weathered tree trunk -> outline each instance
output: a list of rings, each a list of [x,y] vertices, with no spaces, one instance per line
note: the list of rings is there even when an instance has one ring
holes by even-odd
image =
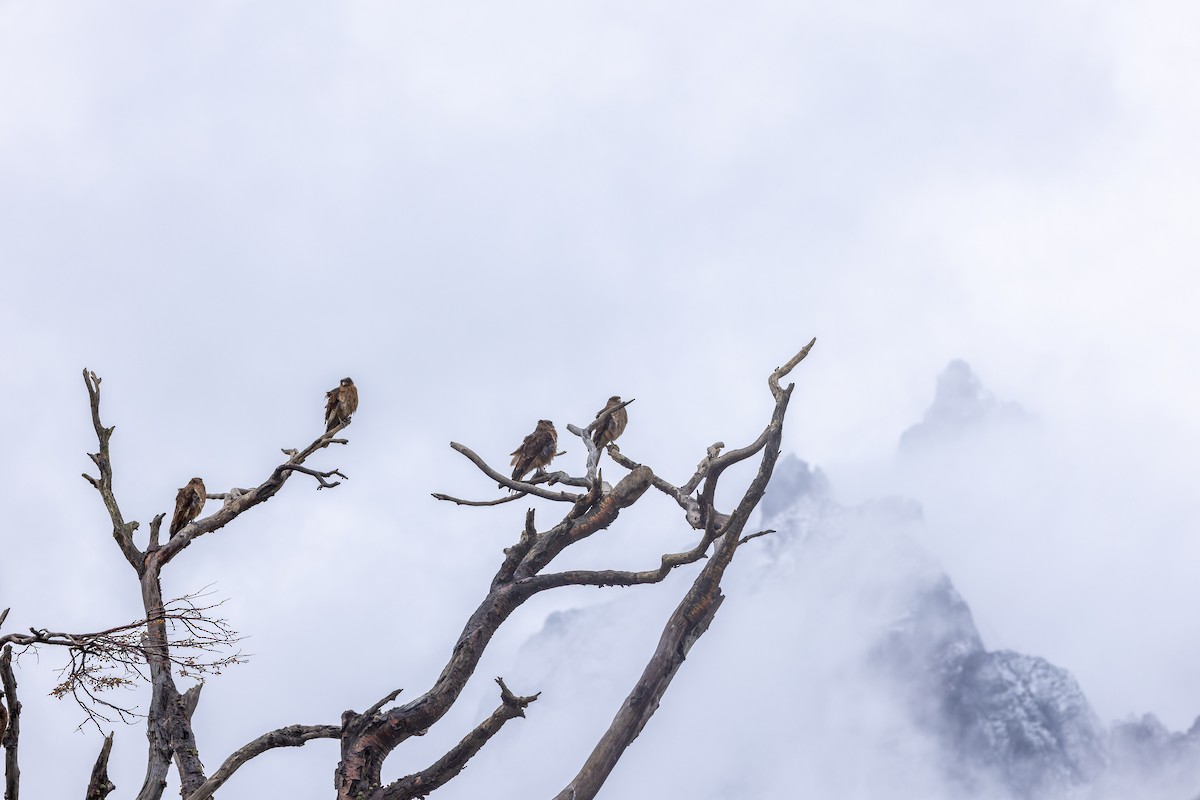
[[[197,790],[205,781],[204,768],[200,760],[191,720],[199,696],[200,684],[180,695],[173,678],[160,579],[160,565],[157,557],[161,549],[147,553],[141,581],[142,596],[147,621],[147,634],[144,648],[151,675],[152,697],[147,722],[147,735],[151,749],[146,780],[137,800],[158,800],[165,788],[168,765],[173,757],[181,780],[181,796],[186,797]]]
[[[724,599],[719,587],[719,582],[736,546],[726,539],[669,619],[654,653],[636,684],[620,708],[615,718],[575,778],[553,800],[590,800],[596,796],[620,758],[659,707],[660,701],[686,657],[692,645],[707,629]]]
[[[5,750],[5,787],[4,800],[19,800],[20,771],[18,758],[20,703],[17,694],[17,684],[11,667],[12,645],[6,645],[0,655],[0,683],[3,687],[7,712],[7,724],[0,741]]]
[[[152,696],[147,715],[146,733],[149,747],[146,776],[136,800],[160,800],[166,785],[166,778],[172,756],[171,737],[168,728],[171,700],[177,693],[169,667],[167,636],[161,587],[156,569],[150,569],[144,566],[140,581],[143,604],[147,621],[147,632],[142,645],[150,671]]]

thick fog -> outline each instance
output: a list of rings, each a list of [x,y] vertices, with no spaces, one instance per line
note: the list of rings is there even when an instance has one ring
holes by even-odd
[[[913,721],[913,703],[871,670],[870,647],[914,583],[887,579],[897,561],[917,575],[947,575],[968,605],[984,646],[1042,657],[1073,674],[1103,724],[1152,711],[1172,731],[1185,731],[1200,712],[1200,644],[1188,623],[1200,600],[1194,492],[1200,327],[1195,316],[1200,99],[1192,89],[1200,12],[1189,3],[765,3],[210,3],[185,7],[0,1],[0,415],[9,422],[0,478],[0,608],[13,608],[4,629],[94,630],[140,617],[139,594],[96,492],[80,477],[96,447],[80,370],[100,374],[121,509],[145,528],[193,474],[215,492],[262,482],[281,455],[320,433],[323,392],[350,374],[363,396],[345,446],[313,459],[350,477],[330,492],[297,475],[275,499],[189,548],[163,575],[168,597],[209,587],[252,658],[206,683],[195,725],[209,771],[242,743],[285,723],[330,723],[402,686],[408,699],[427,689],[523,520],[524,504],[473,510],[435,502],[431,491],[492,498],[496,488],[446,445],[458,440],[500,466],[538,418],[585,424],[612,393],[635,398],[621,450],[672,478],[685,478],[711,442],[750,442],[771,411],[766,376],[814,335],[819,343],[798,370],[784,446],[828,476],[829,530],[856,532],[823,557],[818,535],[756,539],[734,565],[728,600],[606,791],[613,797],[790,797],[797,786],[829,796],[955,797],[937,737]],[[688,579],[681,573],[657,588],[560,592],[531,601],[504,626],[455,711],[387,762],[391,778],[425,766],[496,706],[495,674],[520,694],[546,693],[483,752],[446,796],[538,797],[561,789],[617,708]],[[31,798],[81,793],[101,738],[73,705],[48,697],[62,658],[51,650],[20,657],[23,786]],[[578,557],[595,566],[644,567],[694,540],[673,506],[651,496]],[[222,790],[221,797],[329,796],[337,743],[321,741],[257,758]],[[978,378],[977,424],[920,427],[947,364],[961,357]],[[145,732],[117,724],[111,771],[120,796],[130,796],[144,776]],[[584,451],[564,436],[563,466],[578,471]]]

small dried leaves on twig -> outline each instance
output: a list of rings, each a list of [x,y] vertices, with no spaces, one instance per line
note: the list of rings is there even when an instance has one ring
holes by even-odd
[[[60,680],[50,693],[57,698],[71,697],[87,715],[85,721],[99,726],[99,722],[130,721],[142,716],[135,708],[110,702],[104,694],[115,689],[128,688],[148,679],[146,672],[145,633],[147,621],[143,619],[102,631],[77,634],[34,629],[27,634],[6,634],[0,641],[30,648],[42,645],[64,647],[68,653],[68,663],[59,670]],[[241,639],[225,620],[211,615],[223,602],[204,604],[196,602],[203,594],[190,594],[166,602],[162,618],[167,627],[170,643],[167,657],[183,677],[219,674],[226,668],[244,662],[247,658],[240,652],[224,652]]]

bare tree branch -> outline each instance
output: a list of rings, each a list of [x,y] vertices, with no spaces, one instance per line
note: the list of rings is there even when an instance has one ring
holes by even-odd
[[[151,520],[149,541],[147,547],[147,552],[153,551],[158,549],[159,545],[161,525],[166,513],[160,513]]]
[[[386,695],[371,706],[367,708],[361,716],[367,718],[372,718],[380,712],[382,708],[395,700],[401,693],[403,689],[396,689]]]
[[[172,645],[187,649],[213,650],[220,646],[234,643],[240,640],[229,626],[226,620],[213,617],[209,613],[223,605],[224,601],[202,604],[195,603],[204,593],[191,593],[165,602],[163,611],[154,618],[163,621],[173,628],[177,627],[186,633],[185,638],[173,638]],[[141,644],[128,645],[127,634],[135,634],[147,626],[148,619],[141,619],[100,631],[81,633],[66,633],[30,627],[28,634],[12,633],[0,636],[0,645],[13,644],[20,646],[48,645],[84,649],[94,653],[140,653]]]
[[[93,768],[84,800],[103,800],[116,788],[109,778],[107,768],[113,740],[113,732],[106,736],[97,760]]]
[[[515,574],[516,579],[535,575],[568,546],[606,528],[614,522],[622,510],[634,504],[650,486],[653,473],[648,467],[642,467],[631,472],[615,485],[610,492],[592,503],[587,496],[581,496],[581,502],[572,510],[582,512],[568,515],[561,523],[539,537],[522,561]]]
[[[488,501],[475,501],[462,499],[441,493],[430,493],[436,499],[455,503],[456,505],[477,507],[494,506],[512,502],[528,495],[526,491],[518,491],[510,494],[504,497]]]
[[[359,715],[347,711],[343,716],[342,757],[334,776],[339,798],[367,797],[379,788],[382,763],[400,743],[412,736],[421,735],[450,709],[461,693],[493,635],[502,623],[530,594],[517,589],[509,582],[497,578],[487,596],[468,620],[455,646],[450,659],[431,688],[413,701],[377,716]]]
[[[277,472],[287,470],[298,472],[309,475],[316,478],[319,482],[318,489],[331,488],[340,485],[340,481],[330,482],[325,480],[335,475],[345,480],[349,479],[337,469],[325,472],[322,472],[309,468],[297,465],[285,464],[277,468]]]
[[[773,529],[767,529],[744,537],[738,542],[739,547],[749,541],[756,538],[771,534],[777,532]]]
[[[779,380],[788,375],[809,353],[816,342],[815,337],[806,345],[784,365],[776,369],[769,378],[769,386],[773,396],[777,402],[780,400],[783,390],[780,389]]]
[[[375,790],[382,765],[388,754],[408,737],[421,734],[444,715],[456,701],[495,631],[517,607],[538,591],[564,584],[562,577],[549,577],[541,583],[532,579],[564,549],[611,525],[622,510],[636,502],[651,485],[654,472],[642,465],[623,478],[609,493],[599,498],[599,481],[595,482],[587,495],[578,495],[564,520],[547,532],[539,534],[532,529],[532,515],[528,515],[521,541],[509,550],[488,595],[468,621],[443,672],[430,690],[416,699],[353,731],[351,737],[343,739],[343,759],[338,769],[339,797],[350,797]],[[716,535],[709,531],[695,561]],[[496,479],[495,471],[482,465],[485,476]],[[613,573],[599,579],[624,577]],[[628,584],[652,581],[633,579]],[[678,559],[665,559],[669,565]]]
[[[586,480],[590,483],[594,482],[598,476],[598,465],[601,451],[597,446],[587,435],[586,431],[573,424],[568,423],[566,426],[568,432],[580,437],[588,453],[586,461]]]
[[[590,485],[585,479],[572,478],[565,473],[548,473],[546,477],[529,481],[515,481],[492,468],[470,448],[455,442],[450,442],[451,448],[463,455],[479,468],[486,476],[511,489],[546,499],[562,502],[577,502],[583,495],[567,492],[554,492],[540,488],[535,484],[543,482],[558,482],[586,488]]]
[[[696,490],[702,480],[709,472],[711,468],[711,464],[719,457],[721,451],[726,445],[722,442],[717,442],[707,448],[706,455],[698,464],[695,472],[688,482],[681,487],[681,490],[685,496],[690,494]]]
[[[719,588],[719,582],[736,546],[736,540],[726,539],[714,558],[710,559],[683,600],[669,619],[655,651],[634,688],[621,706],[614,720],[575,778],[553,800],[590,800],[594,798],[621,756],[657,709],[662,697],[695,641],[705,632],[724,599]]]
[[[113,478],[110,455],[109,442],[115,427],[104,427],[101,422],[99,409],[101,377],[85,368],[82,373],[89,395],[92,420],[99,444],[99,452],[89,455],[99,470],[101,476],[97,479],[86,474],[82,475],[100,494],[112,521],[114,538],[126,559],[140,575],[143,568],[141,551],[133,544],[132,535],[139,525],[136,521],[126,523],[119,508],[112,486]]]
[[[685,519],[693,529],[702,529],[704,525],[701,518],[699,501],[690,495],[694,488],[676,487],[660,477],[652,474],[652,486],[673,499],[685,512]],[[645,466],[634,461],[623,454],[611,444],[609,450],[610,457],[621,466],[631,471]],[[710,461],[714,458],[724,444],[718,443],[709,448],[709,457],[702,461],[694,479],[697,486],[703,477]]]
[[[574,570],[531,577],[517,583],[528,586],[538,592],[567,585],[618,586],[628,586],[648,584],[661,582],[675,568],[696,562],[704,558],[713,539],[704,536],[695,548],[682,552],[663,555],[659,567],[651,570],[637,571],[611,570]]]
[[[181,693],[175,686],[172,668],[177,666],[183,676],[239,662],[239,653],[207,661],[188,655],[172,655],[171,646],[199,645],[202,651],[237,640],[222,620],[175,616],[163,605],[160,579],[161,569],[198,536],[217,530],[251,508],[273,497],[295,471],[316,478],[319,489],[340,485],[330,477],[347,478],[338,470],[321,471],[303,465],[308,457],[332,444],[347,444],[347,439],[337,437],[348,421],[325,432],[302,450],[285,450],[288,460],[274,469],[265,482],[250,490],[233,490],[217,497],[225,501],[218,512],[190,523],[165,543],[159,543],[162,513],[153,519],[147,552],[143,553],[133,545],[132,535],[138,523],[124,521],[113,493],[109,440],[114,429],[103,427],[99,417],[100,378],[85,368],[84,375],[100,451],[90,456],[100,472],[100,477],[83,476],[99,491],[112,520],[115,540],[139,576],[145,613],[145,632],[133,641],[133,630],[107,632],[105,636],[82,638],[36,631],[13,642],[25,644],[61,644],[70,648],[71,660],[65,680],[56,692],[71,693],[90,714],[105,718],[99,708],[108,708],[123,719],[133,712],[98,698],[95,691],[128,682],[128,677],[103,676],[106,661],[112,661],[145,678],[136,660],[139,656],[148,665],[152,696],[147,716],[147,735],[150,745],[146,776],[137,800],[160,800],[170,759],[175,760],[184,794],[192,793],[206,782],[190,720],[199,696],[199,685]],[[182,640],[171,640],[166,629],[172,620],[181,621],[187,630]]]
[[[696,640],[705,633],[723,601],[720,584],[726,569],[743,540],[739,538],[751,513],[763,496],[777,460],[782,439],[783,422],[794,384],[779,390],[778,381],[806,356],[815,339],[784,366],[772,373],[769,384],[776,402],[772,418],[759,442],[720,457],[711,458],[701,499],[702,513],[707,518],[705,539],[714,535],[712,500],[716,481],[725,467],[761,450],[762,456],[757,473],[735,509],[720,526],[720,539],[714,552],[667,623],[656,649],[639,680],[575,778],[556,796],[554,800],[592,800],[625,750],[639,734],[656,710],[660,700]]]
[[[768,425],[750,445],[725,452],[723,442],[710,446],[689,480],[678,487],[622,454],[614,443],[607,448],[615,463],[630,471],[612,486],[605,484],[599,467],[602,452],[589,435],[632,399],[604,411],[588,427],[566,426],[587,448],[587,474],[579,478],[564,472],[540,472],[527,481],[511,480],[464,445],[452,445],[488,478],[513,492],[502,499],[470,500],[434,493],[435,499],[476,507],[498,506],[530,496],[570,505],[557,523],[544,532],[537,531],[533,509],[529,509],[517,541],[507,549],[485,597],[466,623],[438,678],[425,693],[402,705],[385,710],[400,693],[392,692],[362,713],[344,712],[340,725],[289,726],[268,732],[233,753],[210,778],[205,775],[191,722],[202,684],[181,692],[176,686],[174,672],[185,676],[202,670],[179,649],[182,641],[230,642],[191,618],[182,619],[184,626],[200,626],[181,637],[167,635],[173,612],[162,600],[161,570],[198,537],[219,530],[255,506],[272,498],[295,472],[314,477],[318,489],[337,487],[347,477],[337,469],[323,471],[305,464],[317,451],[348,440],[337,437],[347,423],[333,427],[302,449],[284,448],[285,458],[259,486],[206,495],[223,502],[219,511],[191,522],[161,543],[162,513],[151,521],[149,543],[144,554],[132,542],[137,523],[124,521],[113,493],[109,441],[113,430],[100,424],[98,376],[84,370],[100,452],[91,455],[100,477],[85,476],[105,500],[118,546],[139,575],[145,621],[82,636],[39,629],[0,637],[0,644],[65,646],[71,658],[62,690],[121,715],[127,711],[96,697],[104,679],[99,667],[113,653],[153,688],[146,719],[149,748],[146,777],[136,800],[161,800],[171,760],[178,768],[183,798],[207,800],[246,762],[274,748],[300,746],[316,738],[339,738],[342,748],[334,780],[340,800],[403,800],[425,796],[453,778],[499,729],[538,697],[515,697],[500,678],[501,702],[495,711],[433,765],[382,787],[379,779],[384,761],[406,738],[422,735],[442,718],[459,698],[499,626],[528,599],[542,591],[567,585],[628,586],[661,582],[675,569],[708,559],[669,622],[643,676],[575,780],[560,797],[592,798],[622,753],[650,718],[693,642],[704,633],[723,600],[719,583],[740,545],[769,531],[742,536],[750,513],[761,498],[779,452],[783,419],[793,386],[781,389],[778,384],[810,351],[813,341],[768,378],[776,408]],[[594,569],[542,573],[566,548],[610,527],[624,510],[640,500],[651,486],[667,495],[684,510],[687,524],[701,533],[691,549],[663,555],[657,567],[641,571]],[[759,470],[731,514],[721,513],[714,506],[719,481],[730,466],[759,456]],[[88,796],[102,799],[113,790],[106,774],[112,739],[108,736],[94,770]],[[550,488],[557,483],[582,492]]]
[[[505,559],[492,582],[491,588],[494,592],[498,587],[511,581],[517,568],[531,549],[537,537],[537,531],[535,525],[535,509],[529,508],[526,513],[525,524],[517,543],[504,550]]]
[[[593,431],[607,423],[615,412],[626,407],[636,399],[630,399],[610,408],[606,406],[602,411],[592,422],[582,429],[572,424],[566,426],[569,432],[581,438],[588,452],[588,456],[586,464],[586,476],[589,481],[597,480],[597,470],[601,451],[592,440],[591,436]]]
[[[303,466],[304,461],[315,452],[332,444],[343,444],[348,441],[334,436],[344,426],[339,426],[320,436],[304,449],[291,456],[286,463],[277,466],[263,483],[252,489],[220,495],[225,501],[220,510],[211,515],[195,520],[187,525],[154,553],[155,567],[160,569],[198,537],[222,528],[250,509],[272,498],[282,487],[293,472],[300,472],[318,478],[319,488],[332,488],[341,482],[329,482],[324,479],[336,475],[346,480],[346,476],[336,469],[324,472],[311,469]]]
[[[538,698],[540,693],[526,697],[520,697],[513,694],[504,683],[503,679],[498,677],[496,681],[501,690],[501,703],[493,713],[440,759],[428,768],[395,781],[373,795],[371,800],[408,800],[425,797],[458,775],[465,767],[467,763],[500,729],[508,720],[518,717],[524,717],[524,709]]]
[[[86,714],[85,724],[90,722],[100,731],[102,722],[112,722],[116,718],[127,723],[146,715],[104,699],[100,694],[148,679],[144,669],[146,660],[144,639],[150,623],[144,619],[101,631],[82,633],[68,633],[32,628],[29,634],[9,633],[0,638],[0,644],[10,643],[23,647],[51,646],[64,647],[68,652],[68,663],[60,670],[61,680],[50,693],[57,698],[71,696]],[[210,613],[222,603],[200,604],[194,601],[203,594],[190,594],[167,602],[161,614],[155,617],[155,623],[164,625],[172,649],[166,649],[166,659],[185,676],[217,673],[244,660],[240,652],[229,653],[225,650],[240,639],[224,619],[217,618]]]
[[[200,787],[190,794],[185,796],[185,800],[207,800],[243,765],[257,756],[276,748],[285,747],[299,747],[314,739],[338,739],[341,735],[341,727],[336,725],[290,725],[264,734],[240,748],[228,757],[225,761]]]

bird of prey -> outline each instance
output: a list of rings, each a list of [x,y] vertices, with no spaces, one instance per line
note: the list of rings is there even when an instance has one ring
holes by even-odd
[[[621,405],[622,401],[618,395],[609,398],[605,407],[595,415],[598,421],[603,414],[612,410],[607,419],[596,427],[592,433],[592,440],[599,449],[613,442],[623,433],[628,421],[628,415],[626,407],[617,407]]]
[[[327,432],[338,426],[349,422],[358,407],[358,391],[351,378],[347,377],[341,380],[339,386],[327,392],[327,400],[325,414],[325,418],[327,425]]]
[[[522,480],[529,472],[548,466],[556,454],[557,442],[557,433],[551,421],[547,420],[539,420],[533,432],[525,437],[520,447],[512,453],[513,480]]]
[[[200,515],[206,500],[206,490],[202,479],[194,476],[185,487],[180,488],[177,494],[175,511],[170,526],[170,535],[174,536],[185,526]]]

